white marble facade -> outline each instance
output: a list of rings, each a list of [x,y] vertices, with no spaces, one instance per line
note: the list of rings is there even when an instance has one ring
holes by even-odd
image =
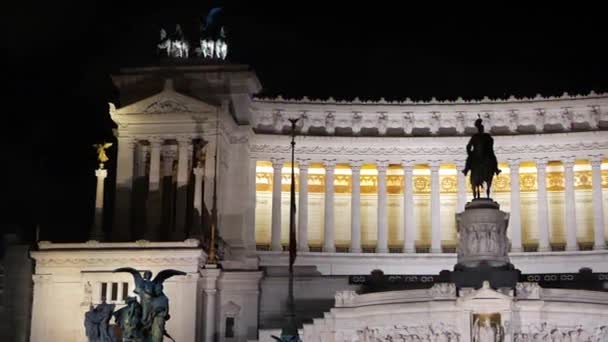
[[[456,264],[456,254],[445,252],[440,244],[447,220],[440,213],[438,181],[443,163],[462,165],[466,143],[477,115],[481,115],[487,130],[494,134],[497,159],[509,164],[511,175],[518,173],[521,162],[533,161],[541,174],[549,161],[562,161],[567,178],[564,194],[565,251],[551,250],[546,202],[554,195],[539,190],[533,215],[539,227],[537,252],[524,251],[522,240],[519,183],[511,180],[510,215],[511,262],[524,273],[577,272],[582,266],[608,273],[606,242],[606,194],[602,170],[608,167],[608,94],[473,101],[387,102],[316,100],[263,99],[252,96],[261,89],[256,76],[244,65],[128,69],[113,77],[121,92],[145,87],[155,78],[163,85],[157,93],[140,98],[135,95],[120,109],[110,105],[112,118],[117,122],[118,151],[114,226],[109,237],[118,243],[44,244],[31,255],[36,262],[31,341],[83,341],[82,317],[90,303],[98,303],[101,283],[116,283],[117,292],[131,285],[128,276],[109,273],[110,269],[126,266],[155,271],[165,268],[183,269],[189,276],[172,278],[166,283],[173,314],[167,328],[178,341],[233,341],[266,340],[275,330],[258,331],[260,309],[275,299],[272,293],[259,294],[263,267],[287,265],[288,256],[282,245],[285,212],[281,207],[281,177],[275,177],[268,224],[270,251],[256,251],[256,162],[270,161],[276,176],[290,158],[287,118],[300,118],[296,140],[296,154],[301,186],[306,183],[307,164],[323,163],[327,177],[336,176],[335,164],[348,164],[352,175],[361,175],[362,164],[375,164],[378,171],[377,244],[373,253],[362,253],[361,211],[338,212],[331,204],[345,199],[335,194],[332,183],[325,185],[323,215],[307,215],[309,194],[304,186],[298,194],[298,257],[295,265],[312,267],[331,280],[334,287],[347,275],[368,273],[378,268],[389,274],[435,274]],[[451,341],[469,341],[474,313],[498,313],[510,340],[551,329],[555,334],[605,336],[608,312],[605,295],[577,291],[543,290],[535,297],[525,298],[484,289],[456,297],[448,286],[428,290],[361,295],[345,291],[336,296],[336,307],[302,330],[304,341],[356,341],[387,340],[386,335],[431,335]],[[411,183],[416,165],[428,165],[432,181],[429,199],[429,253],[416,253],[414,231],[417,197],[407,190],[400,194],[403,244],[399,253],[390,252],[386,210],[393,199],[385,190],[388,165],[400,165],[405,182]],[[230,248],[220,268],[203,265],[206,253],[194,240],[186,240],[188,214],[213,207],[213,179],[218,183],[218,231]],[[578,250],[576,225],[577,209],[571,180],[576,160],[587,160],[593,185],[588,194],[591,213],[592,250]],[[174,178],[177,188],[196,183],[193,199],[180,197],[172,204],[176,217],[170,236],[174,242],[158,241],[162,219],[160,200],[153,195],[163,191],[162,177]],[[335,222],[344,215],[349,217],[348,253],[337,248]],[[309,251],[309,232],[316,228],[323,238],[320,251]],[[458,177],[458,192],[453,199],[460,211],[466,201],[463,177]],[[197,159],[196,143],[205,142],[204,163]],[[349,201],[364,201],[365,197],[355,185]],[[141,197],[135,183],[145,181],[147,194]],[[560,297],[584,303],[575,306],[559,301]],[[146,238],[154,242],[129,242]]]
[[[537,283],[518,283],[517,291],[494,291],[486,284],[478,290],[470,289],[461,289],[458,295],[453,284],[443,283],[424,290],[394,291],[359,295],[352,291],[336,292],[335,306],[321,318],[315,319],[313,323],[304,325],[301,334],[303,341],[343,342],[386,341],[505,341],[606,341],[608,337],[608,294],[599,292],[540,288]],[[260,331],[260,341],[267,342],[273,341],[270,336],[277,331]],[[485,330],[483,322],[487,319],[489,323]]]

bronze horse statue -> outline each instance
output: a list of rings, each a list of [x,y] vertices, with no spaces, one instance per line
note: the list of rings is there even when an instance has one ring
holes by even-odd
[[[478,132],[471,137],[466,147],[467,153],[467,158],[465,168],[462,172],[466,175],[471,170],[470,181],[474,199],[480,198],[481,189],[486,182],[486,194],[488,199],[490,196],[490,190],[494,174],[499,175],[501,171],[498,167],[497,159],[493,150],[493,139],[489,134],[484,132],[484,127],[482,123],[482,119],[480,117],[474,122]]]

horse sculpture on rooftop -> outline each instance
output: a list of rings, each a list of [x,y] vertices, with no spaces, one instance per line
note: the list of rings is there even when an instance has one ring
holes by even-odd
[[[466,175],[471,170],[470,181],[472,188],[474,199],[480,198],[481,189],[486,182],[486,194],[488,199],[490,196],[490,191],[494,174],[499,175],[501,171],[498,167],[497,159],[493,150],[493,139],[489,134],[484,132],[484,127],[481,120],[483,119],[479,118],[474,122],[478,132],[471,137],[466,147],[467,153],[467,158],[465,168],[462,172]]]

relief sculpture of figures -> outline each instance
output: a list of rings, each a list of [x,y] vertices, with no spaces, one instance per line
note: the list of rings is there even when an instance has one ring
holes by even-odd
[[[467,153],[465,168],[462,172],[466,175],[471,170],[470,181],[474,198],[480,198],[480,190],[483,186],[484,181],[486,184],[486,194],[489,199],[490,195],[490,190],[494,174],[499,175],[501,171],[498,167],[497,160],[493,150],[493,139],[489,134],[484,132],[484,127],[482,123],[482,119],[480,117],[474,122],[478,132],[471,137],[466,147]]]
[[[140,325],[140,331],[143,336],[145,342],[162,342],[164,335],[173,341],[173,339],[167,332],[165,328],[165,322],[170,319],[168,298],[163,291],[163,281],[171,277],[178,275],[186,275],[185,272],[169,269],[160,271],[153,280],[151,271],[145,271],[143,278],[138,271],[129,267],[115,269],[114,272],[127,272],[132,274],[135,282],[135,288],[134,292],[139,295],[140,301],[141,309],[131,301],[130,316],[128,311],[119,315],[123,319],[119,324],[125,327],[131,327]],[[138,311],[142,312],[140,318],[136,318]],[[138,334],[138,331],[129,331],[134,334]]]

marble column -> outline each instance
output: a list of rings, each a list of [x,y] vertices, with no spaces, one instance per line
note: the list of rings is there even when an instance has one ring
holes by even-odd
[[[100,168],[94,171],[97,179],[96,190],[96,196],[93,228],[90,234],[90,240],[104,241],[103,220],[104,192],[104,186],[105,180],[107,176],[107,170]]]
[[[466,161],[464,160],[457,160],[455,161],[457,176],[457,208],[456,213],[464,211],[467,199],[466,186],[466,177],[462,171],[464,169]]]
[[[147,213],[147,224],[145,236],[148,240],[158,240],[160,233],[159,229],[160,227],[161,209],[160,180],[160,159],[162,138],[157,137],[149,137],[150,149],[150,164],[148,193],[146,209]]]
[[[305,159],[298,159],[299,176],[298,209],[297,207],[298,219],[297,229],[298,234],[297,238],[298,246],[298,251],[305,252],[309,252],[308,237],[308,176],[309,160]]]
[[[271,251],[282,251],[281,238],[281,200],[282,188],[281,190],[282,182],[282,170],[284,162],[283,159],[272,159],[273,174],[272,207],[271,230]]]
[[[537,173],[537,197],[538,215],[537,224],[539,231],[539,239],[538,252],[551,251],[549,235],[548,199],[547,197],[546,174],[546,169],[548,161],[546,157],[535,158]]]
[[[568,156],[562,159],[564,169],[565,187],[564,192],[565,196],[564,207],[564,215],[566,230],[566,251],[574,251],[578,250],[577,236],[576,213],[574,179],[574,172],[573,168],[575,163],[575,156]]]
[[[178,137],[178,160],[176,197],[176,222],[172,236],[173,240],[182,240],[186,237],[187,226],[187,202],[189,170],[188,162],[190,156],[189,152],[192,142],[190,137]]]
[[[601,250],[606,248],[604,225],[603,197],[602,192],[602,186],[601,165],[603,157],[602,155],[593,155],[589,157],[592,169],[592,187],[593,205],[594,227],[594,250]]]
[[[255,214],[257,202],[256,193],[256,186],[257,160],[253,158],[250,158],[249,161],[248,183],[249,207],[247,211],[246,222],[246,239],[247,248],[252,251],[256,251],[256,240],[255,236],[256,226],[255,224],[256,218]]]
[[[431,244],[431,253],[442,253],[441,240],[440,203],[440,186],[439,177],[440,161],[435,160],[428,163],[431,171],[431,215],[431,235],[432,239]]]
[[[136,142],[133,138],[125,137],[118,137],[118,143],[116,183],[114,218],[112,233],[113,240],[122,241],[126,241],[131,238],[132,206],[132,194],[134,170],[134,159]]]
[[[193,207],[194,209],[192,220],[193,220],[192,229],[195,234],[189,234],[193,237],[196,237],[202,234],[202,225],[203,201],[203,193],[202,195],[203,187],[204,169],[202,166],[198,166],[193,169],[193,173],[195,178]]]
[[[222,271],[214,265],[207,265],[200,271],[201,275],[201,282],[203,294],[202,312],[204,316],[203,323],[203,342],[215,342],[219,340],[216,335],[217,333],[216,327],[217,327],[215,315],[218,308],[217,301],[218,292],[217,281]]]
[[[387,185],[387,171],[389,163],[388,161],[377,161],[376,164],[378,173],[377,184],[377,237],[377,242],[376,253],[389,253],[388,244],[388,212],[387,208],[388,204]]]
[[[402,161],[402,165],[404,173],[403,206],[403,224],[404,238],[403,253],[415,253],[415,225],[414,208],[413,175],[413,169],[416,162],[412,160],[405,161]]]
[[[520,178],[519,171],[521,160],[518,158],[510,158],[508,159],[510,174],[510,217],[508,230],[510,231],[511,239],[511,252],[523,252],[522,241],[521,218],[520,182]]]
[[[351,195],[351,238],[350,253],[362,253],[361,240],[361,233],[360,210],[361,199],[360,186],[360,178],[362,161],[358,160],[350,160],[351,174],[352,172],[351,179],[352,188]]]
[[[335,160],[324,160],[325,172],[325,194],[324,217],[324,237],[323,252],[335,252],[335,238],[334,199],[334,182]]]

